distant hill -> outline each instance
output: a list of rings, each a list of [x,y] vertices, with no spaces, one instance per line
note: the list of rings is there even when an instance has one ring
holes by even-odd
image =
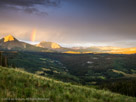
[[[86,53],[84,52],[93,53],[103,53],[116,54],[135,54],[136,52],[136,47],[130,48],[122,48],[118,47],[106,46],[94,46],[90,47],[75,47],[77,48],[73,47],[75,48],[71,48],[77,52]]]
[[[55,52],[66,53],[64,52],[69,52],[70,50],[70,52],[74,50],[70,48],[68,48],[62,47],[58,44],[54,42],[49,42],[43,41],[38,44],[35,45],[38,46],[36,47],[47,48]],[[74,54],[74,53],[73,52],[73,54]]]
[[[35,46],[39,47],[51,49],[58,49],[62,47],[58,44],[53,42],[49,42],[43,41],[41,42]]]
[[[23,71],[18,69],[14,69],[10,68],[0,67],[0,98],[2,102],[2,100],[5,102],[10,102],[11,100],[16,101],[20,99],[23,101],[21,102],[26,102],[31,101],[28,99],[32,99],[35,102],[39,102],[43,101],[50,102],[129,102],[136,102],[136,98],[118,94],[103,90],[98,90],[96,89],[83,86],[73,85],[69,83],[65,83],[51,79],[44,77],[43,77]],[[40,101],[36,101],[39,100],[41,100]]]
[[[5,36],[4,38],[0,39],[0,50],[10,50],[25,51],[46,51],[48,50],[43,48],[37,47],[36,46],[23,42],[22,42],[17,39],[11,35],[7,35],[9,36]]]

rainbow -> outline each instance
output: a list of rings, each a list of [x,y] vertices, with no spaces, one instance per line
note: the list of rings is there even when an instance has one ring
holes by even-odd
[[[36,37],[36,29],[33,29],[31,36],[31,41],[34,42]]]

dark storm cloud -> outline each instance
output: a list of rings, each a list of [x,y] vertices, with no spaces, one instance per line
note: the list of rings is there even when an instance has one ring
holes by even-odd
[[[32,6],[38,4],[43,5],[56,6],[57,6],[60,1],[61,0],[0,0],[0,4],[3,5],[11,5],[24,6]]]
[[[24,9],[23,9],[26,13],[30,14],[34,14],[42,16],[48,15],[48,13],[44,12],[42,12],[39,10],[33,7],[24,7]]]
[[[98,35],[103,37],[100,38],[106,40],[108,35],[109,37],[115,37],[116,35],[116,39],[120,38],[120,39],[125,37],[127,39],[132,39],[136,38],[136,4],[136,0],[65,0],[65,2],[67,2],[77,6],[80,10],[80,11],[83,10],[84,17],[85,17],[88,23],[88,27],[87,25],[88,29],[90,25],[90,33],[89,33],[85,35],[90,36],[91,31],[95,31],[91,33]],[[100,32],[102,34],[96,34],[98,31],[98,33]],[[86,20],[84,19],[83,19],[84,21]],[[108,38],[110,39],[112,38]]]
[[[93,12],[93,15],[97,16],[100,15],[99,17],[100,17],[104,15],[110,18],[113,18],[109,16],[112,15],[113,16],[121,15],[130,16],[130,14],[136,15],[136,0],[65,0],[63,1],[68,2],[74,5],[76,5],[81,6],[78,8],[82,9],[80,8],[84,9],[84,12],[86,12],[90,15],[92,15]]]
[[[54,6],[55,7],[59,5],[60,1],[61,0],[0,0],[0,8],[6,9],[7,8],[11,9],[12,11],[12,9],[15,10],[22,10],[26,12],[26,13],[30,13],[42,15],[46,15],[48,14],[44,11],[40,11],[40,10],[34,6],[38,5],[47,6]]]

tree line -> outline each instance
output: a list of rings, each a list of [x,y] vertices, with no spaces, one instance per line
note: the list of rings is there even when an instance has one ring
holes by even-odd
[[[1,53],[0,51],[0,66],[7,67],[8,67],[8,61],[7,56],[4,56],[2,51]]]

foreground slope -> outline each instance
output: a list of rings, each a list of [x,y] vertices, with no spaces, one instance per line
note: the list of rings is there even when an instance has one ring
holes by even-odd
[[[72,85],[68,83],[64,83],[59,81],[57,81],[43,77],[32,74],[22,71],[18,69],[6,68],[0,67],[0,99],[5,98],[17,98],[15,97],[22,98],[44,98],[48,99],[45,101],[54,102],[136,102],[136,99],[131,97],[125,96],[118,94],[112,93],[108,91],[102,90],[97,90],[93,88],[89,88],[82,86]],[[25,102],[27,102],[26,100]],[[39,102],[38,100],[37,102]]]

